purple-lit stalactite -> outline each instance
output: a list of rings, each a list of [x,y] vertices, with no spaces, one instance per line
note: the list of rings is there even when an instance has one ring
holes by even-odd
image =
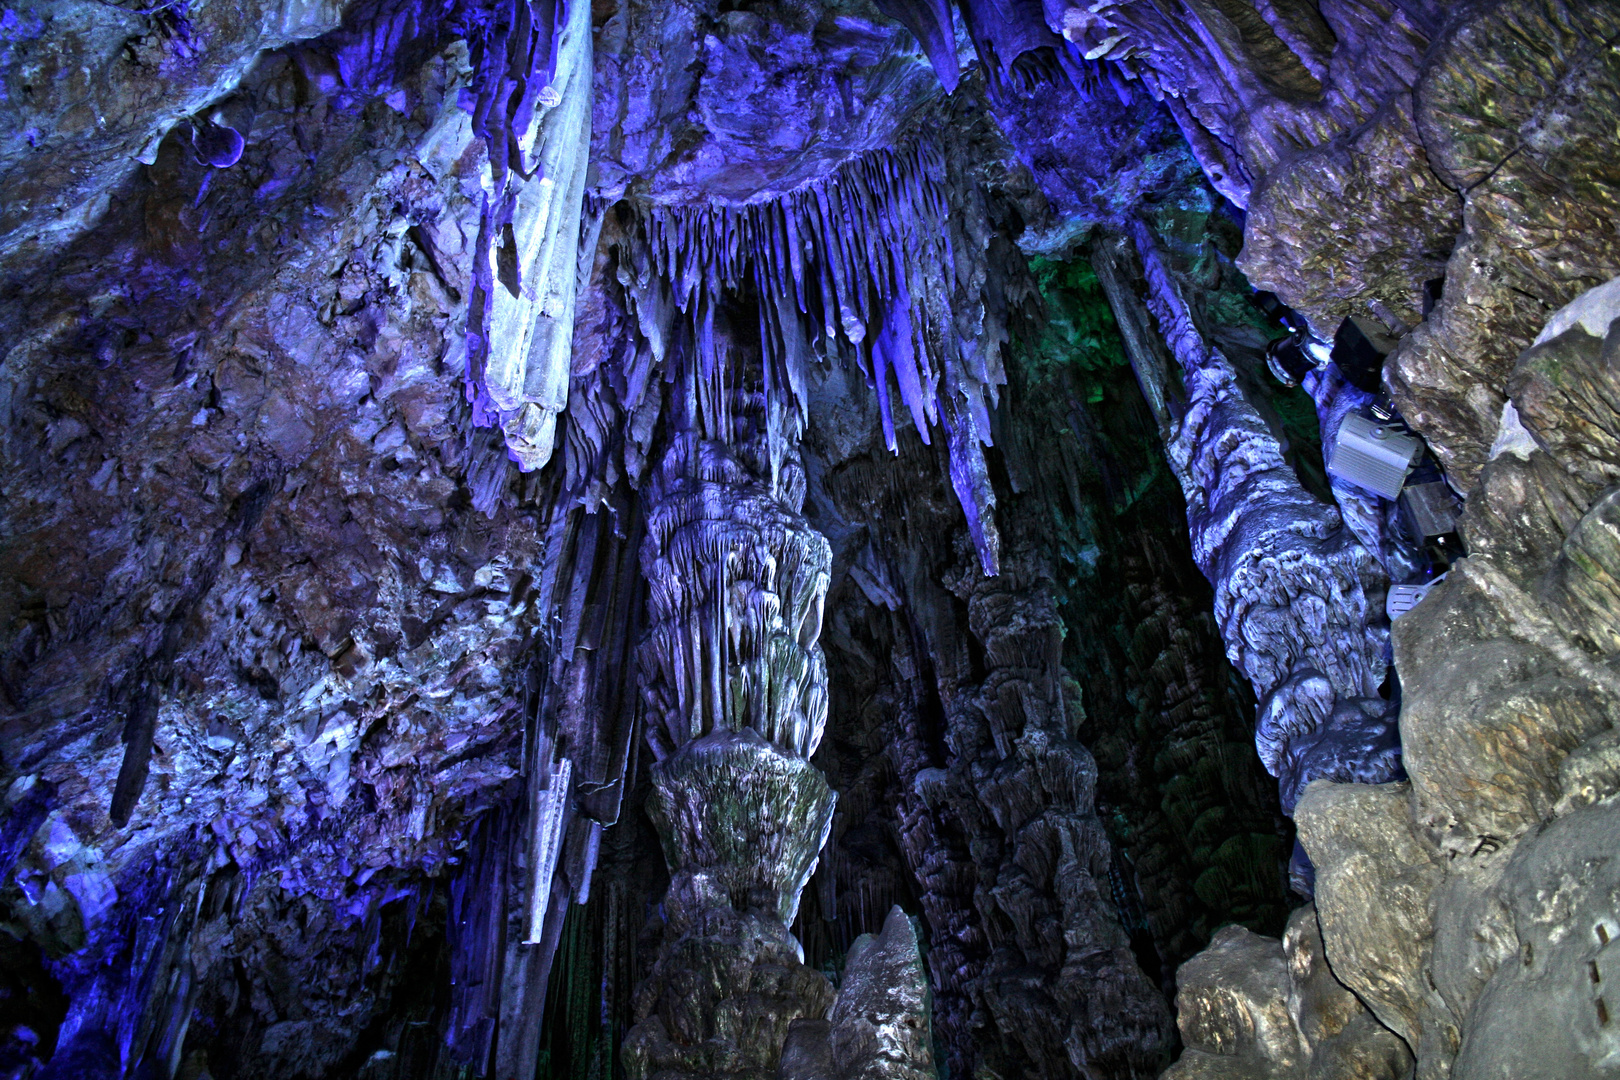
[[[1167,454],[1186,498],[1194,559],[1215,588],[1215,615],[1232,664],[1252,682],[1260,702],[1256,741],[1262,761],[1279,781],[1284,811],[1291,814],[1302,789],[1312,779],[1377,783],[1400,777],[1399,743],[1393,708],[1377,694],[1386,672],[1387,630],[1367,596],[1386,587],[1382,568],[1336,509],[1305,492],[1274,434],[1244,394],[1232,363],[1208,345],[1149,231],[1142,225],[1135,234],[1148,288],[1147,305],[1182,372],[1188,398],[1184,413],[1172,428]]]
[[[942,427],[950,450],[951,478],[987,575],[997,570],[1000,544],[983,447],[992,443],[989,416],[1005,380],[1001,357],[1008,312],[1022,303],[995,251],[1002,234],[991,225],[990,198],[957,158],[922,138],[907,149],[866,154],[825,179],[775,202],[688,210],[652,208],[642,212],[627,243],[632,253],[620,274],[649,350],[637,363],[661,364],[679,323],[706,378],[719,368],[713,318],[726,297],[748,293],[758,300],[766,399],[789,402],[803,415],[805,366],[829,358],[853,359],[877,394],[886,444],[895,450],[895,413],[903,406],[925,443]]]
[[[471,877],[457,887],[456,961],[479,975],[456,981],[447,1040],[455,1059],[501,1076],[533,1074],[540,1051],[547,981],[569,905],[588,900],[603,829],[617,822],[633,757],[634,712],[626,693],[643,594],[636,562],[641,522],[625,491],[591,501],[562,498],[544,528],[544,558],[523,588],[545,627],[530,678],[521,822],[501,818],[474,834]],[[475,426],[498,429],[508,457],[526,472],[538,469],[552,457],[557,417],[567,404],[582,230],[585,179],[590,141],[592,38],[589,5],[575,0],[502,0],[469,16],[471,84],[460,93],[469,121],[444,139],[453,158],[464,140],[480,137],[488,157],[478,217],[466,327],[465,391]],[[475,483],[474,505],[489,511],[495,496]]]
[[[887,15],[904,25],[917,39],[922,46],[942,84],[947,92],[954,92],[960,80],[960,70],[957,56],[955,31],[950,0],[877,0],[877,6]]]
[[[488,173],[472,260],[473,278],[467,321],[466,391],[476,426],[501,428],[510,457],[526,472],[541,467],[551,456],[557,415],[566,404],[577,281],[577,246],[590,143],[592,63],[590,5],[579,0],[500,0],[470,36],[474,84],[462,92],[472,117],[471,132],[483,139],[488,153]]]

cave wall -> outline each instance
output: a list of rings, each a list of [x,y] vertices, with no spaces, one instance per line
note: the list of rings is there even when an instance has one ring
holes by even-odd
[[[6,412],[0,655],[0,1068],[9,1076],[1093,1076],[1588,1075],[1608,1054],[1612,741],[1614,356],[1608,292],[1549,325],[1553,312],[1613,276],[1615,27],[1609,8],[1538,0],[1037,4],[1026,2],[357,3],[272,9],[48,1],[0,15],[0,400]],[[1418,571],[1390,504],[1323,472],[1323,447],[1367,396],[1327,370],[1285,388],[1265,368],[1279,329],[1251,303],[1254,286],[1275,291],[1322,354],[1346,315],[1375,319],[1396,341],[1383,386],[1466,498],[1466,558],[1426,603],[1390,626],[1384,592]]]
[[[1350,786],[1333,777],[1303,786],[1295,820],[1315,874],[1315,919],[1331,974],[1402,1044],[1395,1056],[1364,1042],[1356,1075],[1597,1076],[1608,1056],[1604,997],[1606,926],[1598,930],[1608,840],[1597,841],[1609,788],[1597,778],[1613,715],[1606,647],[1585,620],[1613,621],[1606,559],[1592,545],[1604,515],[1607,474],[1596,463],[1616,414],[1599,389],[1610,377],[1600,355],[1611,309],[1609,234],[1585,215],[1607,216],[1614,189],[1606,171],[1615,107],[1611,13],[1549,4],[1476,4],[1448,13],[1412,82],[1411,101],[1397,94],[1366,127],[1347,132],[1256,189],[1242,266],[1314,319],[1352,313],[1359,302],[1399,338],[1383,372],[1384,388],[1445,467],[1451,487],[1468,497],[1461,532],[1467,552],[1429,600],[1393,623],[1392,656],[1399,683],[1400,782]],[[1227,935],[1182,972],[1177,1011],[1188,1050],[1174,1076],[1342,1075],[1347,1034],[1367,1025],[1361,1011],[1324,1027],[1329,1000],[1313,982],[1309,931],[1291,929],[1280,944],[1289,972],[1269,987],[1277,946]],[[1413,298],[1428,273],[1439,302],[1403,311],[1395,291]],[[1355,255],[1331,239],[1355,221]],[[1387,547],[1378,556],[1393,577],[1398,563]],[[1573,424],[1591,451],[1574,450]],[[1553,904],[1531,913],[1530,894]],[[1398,235],[1413,247],[1377,242]]]

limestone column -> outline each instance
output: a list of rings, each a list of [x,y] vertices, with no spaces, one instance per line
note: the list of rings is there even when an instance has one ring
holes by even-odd
[[[797,414],[768,403],[762,394],[716,391],[708,384],[690,388],[685,429],[676,431],[646,493],[648,528],[640,563],[648,580],[651,630],[639,654],[649,742],[655,755],[648,812],[658,830],[672,879],[664,905],[666,933],[652,973],[636,996],[636,1022],[623,1047],[630,1077],[775,1077],[787,1028],[796,1018],[824,1016],[834,996],[826,977],[802,964],[802,949],[788,930],[829,830],[836,795],[809,761],[826,724],[826,668],[818,637],[831,560],[829,544],[803,517],[804,479],[797,455]]]

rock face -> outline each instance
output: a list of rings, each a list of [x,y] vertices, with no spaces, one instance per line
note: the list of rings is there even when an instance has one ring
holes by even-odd
[[[1386,386],[1468,500],[1461,531],[1469,554],[1417,609],[1394,622],[1391,644],[1400,684],[1398,753],[1407,782],[1355,786],[1317,781],[1300,792],[1295,822],[1315,870],[1315,903],[1330,971],[1412,1055],[1417,1077],[1596,1075],[1609,1053],[1600,992],[1608,930],[1585,926],[1588,889],[1597,889],[1609,856],[1594,839],[1609,794],[1616,681],[1610,662],[1614,616],[1611,433],[1620,418],[1612,384],[1612,293],[1597,288],[1552,320],[1555,309],[1613,275],[1609,234],[1587,215],[1611,204],[1614,94],[1611,12],[1537,3],[1473,4],[1428,27],[1435,43],[1411,78],[1368,122],[1277,165],[1252,192],[1243,267],[1308,316],[1316,333],[1347,315],[1371,313],[1401,339],[1385,369]],[[1194,1042],[1177,1068],[1208,1075],[1270,1075],[1282,1058],[1259,1033],[1283,1028],[1260,1003],[1242,1006],[1250,1021],[1221,1020],[1247,1063],[1239,1065]],[[1266,1001],[1275,958],[1236,959],[1235,936],[1183,971],[1208,985],[1210,1000]],[[1399,564],[1373,505],[1353,514],[1344,492],[1335,492],[1357,531],[1392,575]],[[1444,287],[1436,305],[1415,303],[1444,260]],[[1320,383],[1324,436],[1335,396]],[[1183,1031],[1190,1017],[1219,1011],[1184,1000]]]
[[[291,5],[33,0],[0,11],[0,1078],[443,1080],[501,1076],[1135,1078],[1159,1073],[1185,1043],[1172,1077],[1595,1076],[1618,1061],[1613,920],[1620,572],[1620,283],[1553,311],[1616,273],[1615,11],[1570,0],[1101,0],[471,0]],[[1465,560],[1392,630],[1382,616],[1385,586],[1421,572],[1393,506],[1323,475],[1320,444],[1371,398],[1332,368],[1282,388],[1265,366],[1277,331],[1251,302],[1253,284],[1276,290],[1323,346],[1343,317],[1372,318],[1396,340],[1385,384],[1467,500]]]
[[[1388,383],[1403,414],[1420,429],[1461,492],[1473,488],[1493,443],[1515,359],[1552,312],[1620,271],[1620,247],[1600,223],[1611,219],[1620,196],[1620,175],[1614,170],[1611,119],[1620,103],[1620,65],[1608,44],[1620,29],[1613,9],[1553,2],[1485,4],[1469,12],[1428,60],[1416,91],[1416,122],[1439,180],[1463,195],[1463,227],[1447,268],[1445,290],[1435,313],[1402,342],[1388,369]]]
[[[602,190],[615,198],[633,188],[661,205],[737,204],[781,198],[867,152],[898,145],[919,111],[939,94],[940,84],[911,35],[868,3],[824,5],[804,0],[778,0],[736,8],[697,0],[671,4],[617,4],[598,34],[598,88],[593,109],[594,157]]]
[[[235,165],[252,130],[256,113],[253,91],[240,85],[261,53],[325,34],[338,26],[345,4],[290,2],[271,5],[211,5],[193,12],[166,5],[147,11],[113,5],[43,4],[10,11],[0,47],[1,79],[0,207],[0,245],[9,253],[7,278],[33,268],[100,221],[111,207],[113,193],[142,163],[153,164],[166,137],[186,118],[175,147],[216,168]]]
[[[268,1072],[319,1069],[340,1058],[405,979],[404,945],[417,918],[443,926],[445,890],[431,891],[472,812],[500,801],[523,765],[522,701],[509,673],[524,649],[541,535],[531,507],[473,512],[477,471],[506,486],[505,464],[469,436],[442,362],[455,345],[454,316],[467,285],[458,236],[475,216],[462,184],[477,188],[477,158],[436,160],[423,142],[454,105],[466,50],[436,39],[441,29],[385,10],[309,43],[270,53],[235,83],[258,107],[242,156],[227,169],[199,163],[184,131],[172,131],[108,215],[62,257],[81,271],[41,275],[7,292],[6,416],[5,781],[19,815],[7,814],[8,922],[26,928],[71,1002],[56,1043],[63,1055],[92,1054],[110,1031],[116,1061],[160,1070],[196,1050],[249,1059]],[[90,311],[79,306],[96,267],[117,267],[118,286]],[[412,61],[382,78],[370,62],[390,38]],[[240,962],[261,981],[256,1006],[231,974]],[[320,131],[321,153],[300,152],[298,137]],[[194,1006],[216,1019],[190,1028]]]
[[[1256,288],[1271,289],[1307,318],[1318,338],[1331,341],[1339,324],[1350,315],[1366,316],[1375,309],[1389,312],[1405,326],[1415,326],[1424,320],[1424,284],[1445,275],[1447,261],[1462,225],[1457,195],[1436,176],[1414,121],[1412,95],[1400,92],[1389,99],[1369,121],[1276,167],[1251,199],[1240,266]]]
[[[1186,1048],[1181,1058],[1163,1075],[1168,1080],[1202,1080],[1293,1077],[1342,1080],[1398,1079],[1410,1075],[1413,1059],[1402,1040],[1384,1026],[1336,979],[1324,953],[1316,909],[1310,904],[1295,911],[1280,942],[1234,926],[1219,931],[1209,947],[1178,971],[1178,1022]]]
[[[1620,428],[1613,392],[1620,334],[1604,324],[1620,310],[1594,302],[1583,313],[1606,332],[1601,340],[1577,324],[1522,354],[1509,386],[1534,448],[1489,461],[1469,502],[1464,526],[1471,553],[1424,603],[1396,623],[1395,648],[1404,688],[1401,727],[1410,786],[1312,785],[1297,811],[1301,839],[1317,865],[1317,905],[1332,971],[1416,1053],[1418,1076],[1597,1076],[1608,1053],[1603,995],[1609,928],[1594,899],[1605,894],[1615,776],[1611,748],[1620,681],[1606,661],[1614,649],[1606,629],[1615,611],[1607,591],[1615,571],[1611,451]],[[1565,431],[1586,424],[1578,444]]]
[[[1165,101],[1214,187],[1237,206],[1245,208],[1273,170],[1300,149],[1317,146],[1370,118],[1390,95],[1410,88],[1429,39],[1443,20],[1443,3],[1386,4],[1352,1],[1324,6],[1291,3],[1162,4],[1125,0],[1083,6],[1060,1],[1043,4],[1049,26],[1089,59],[1110,61],[1144,82],[1157,100]]]

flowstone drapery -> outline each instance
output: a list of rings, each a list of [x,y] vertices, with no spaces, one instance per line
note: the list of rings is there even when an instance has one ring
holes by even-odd
[[[577,279],[577,245],[590,147],[592,40],[590,5],[573,0],[561,3],[500,5],[471,39],[475,72],[470,115],[460,120],[488,146],[489,171],[472,263],[472,289],[468,315],[466,392],[477,426],[500,427],[509,455],[525,472],[541,468],[551,457],[556,420],[567,399]]]

